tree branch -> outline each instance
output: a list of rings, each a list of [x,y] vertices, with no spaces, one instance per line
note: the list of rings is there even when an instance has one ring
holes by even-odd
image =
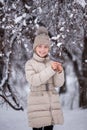
[[[22,106],[18,108],[13,105],[5,96],[0,94],[0,98],[1,96],[5,101],[6,102],[10,105],[9,106],[15,110],[22,110],[23,111],[24,110]],[[18,103],[18,105],[19,105],[19,104]]]

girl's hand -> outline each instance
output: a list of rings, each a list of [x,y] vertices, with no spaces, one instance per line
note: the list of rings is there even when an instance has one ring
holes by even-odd
[[[58,66],[57,63],[57,62],[52,61],[51,64],[52,69],[55,71],[56,71]]]
[[[58,72],[61,73],[63,69],[62,65],[60,64],[62,63],[52,61],[51,64],[51,66],[53,70]]]
[[[61,73],[63,71],[63,67],[62,67],[61,63],[57,62],[57,72]]]

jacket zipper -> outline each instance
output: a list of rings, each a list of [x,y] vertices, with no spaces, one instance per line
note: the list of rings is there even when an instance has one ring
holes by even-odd
[[[48,93],[50,106],[49,111],[50,111],[51,121],[52,126],[54,123],[52,113],[51,101],[51,97],[49,91],[49,87],[47,82],[46,86],[46,90]],[[45,65],[46,67],[46,62]]]

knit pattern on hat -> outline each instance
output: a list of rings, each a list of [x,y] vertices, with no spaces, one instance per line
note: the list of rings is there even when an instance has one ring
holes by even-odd
[[[33,46],[33,48],[34,50],[37,46],[42,44],[47,45],[50,47],[50,38],[49,38],[47,29],[44,27],[39,27],[39,29],[37,31],[37,36],[35,38]]]
[[[39,28],[36,33],[37,33],[37,35],[43,34],[48,35],[48,30],[44,27],[43,26],[39,27]]]

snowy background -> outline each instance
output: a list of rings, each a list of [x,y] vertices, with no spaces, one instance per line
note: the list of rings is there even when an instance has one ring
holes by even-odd
[[[26,110],[23,112],[19,111],[15,111],[11,109],[0,109],[0,130],[33,130],[29,127],[28,126],[27,117]],[[54,130],[87,130],[87,111],[86,109],[84,110],[79,109],[75,110],[64,110],[64,120],[65,120],[63,125],[59,126],[61,125],[58,125],[54,126]]]
[[[52,44],[51,45],[52,48],[50,53],[53,60],[62,61],[65,72],[65,83],[62,88],[57,90],[60,94],[60,98],[64,113],[64,117],[65,121],[63,126],[55,126],[55,130],[59,129],[60,130],[87,130],[87,0],[29,0],[0,0],[0,130],[27,130],[32,129],[28,127],[26,111],[26,105],[27,97],[29,90],[29,85],[25,78],[25,73],[24,68],[26,61],[32,57],[33,50],[32,49],[34,38],[36,35],[36,29],[42,25],[47,27]],[[23,109],[25,111],[15,111]]]

